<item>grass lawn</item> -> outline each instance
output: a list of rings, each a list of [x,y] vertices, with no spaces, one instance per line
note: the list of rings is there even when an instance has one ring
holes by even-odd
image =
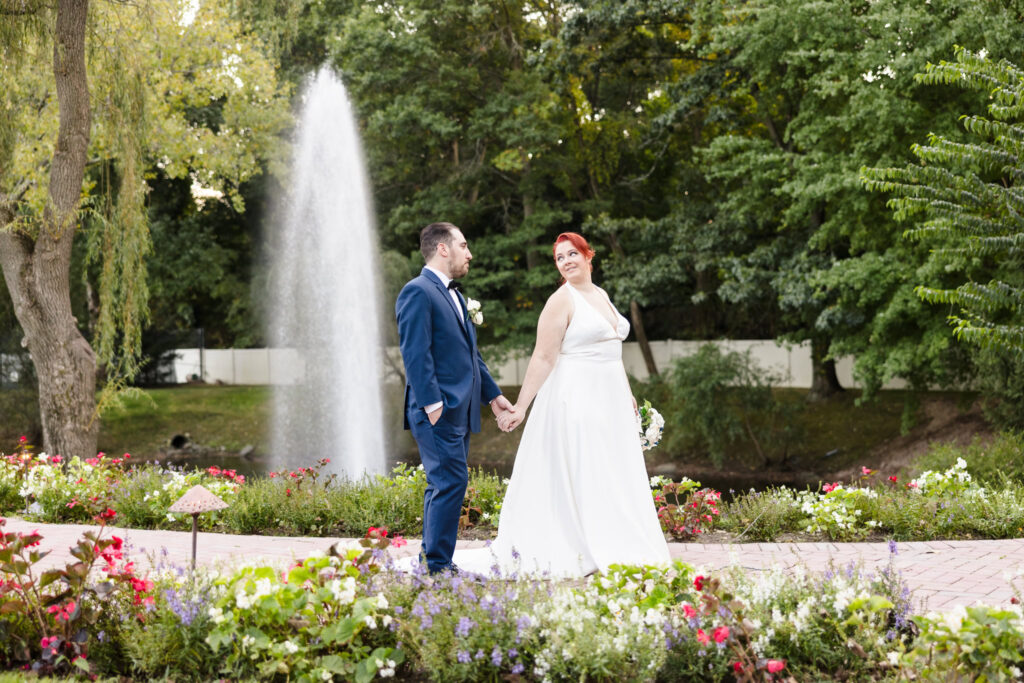
[[[271,410],[271,389],[265,386],[219,386],[189,385],[185,386],[145,390],[145,398],[124,400],[124,408],[113,409],[104,414],[99,437],[99,450],[110,453],[129,452],[141,458],[151,457],[175,435],[188,433],[192,441],[203,445],[236,451],[251,443],[263,452],[266,448]]]

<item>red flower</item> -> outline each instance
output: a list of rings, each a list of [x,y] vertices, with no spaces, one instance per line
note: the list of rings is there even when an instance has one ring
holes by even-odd
[[[23,444],[27,443],[27,438],[26,436],[22,436],[19,438],[19,442]]]
[[[720,626],[715,629],[713,633],[713,637],[716,643],[722,644],[729,636],[730,632],[728,626]]]
[[[59,464],[62,460],[61,456],[57,455],[56,456],[52,456],[50,459],[50,463],[55,464]]]
[[[275,472],[271,472],[268,476],[270,477],[268,478],[276,478],[278,475],[279,474]]]
[[[743,670],[743,666],[741,662],[737,661],[733,663],[733,668],[735,672],[740,672]]]
[[[113,509],[108,507],[104,512],[99,513],[98,517],[105,520],[113,519],[117,513]]]
[[[370,526],[365,537],[370,538],[386,538],[388,534],[388,531],[386,527],[380,527],[380,528]]]
[[[771,659],[766,662],[766,667],[769,673],[777,673],[785,668],[785,660],[777,660]]]
[[[695,608],[688,604],[684,604],[683,607],[684,615],[688,618],[694,618],[697,616],[697,612]]]
[[[131,458],[129,457],[131,457],[129,453],[124,453],[123,455],[123,459],[126,460]]]
[[[286,491],[286,496],[290,497],[292,492],[290,488],[287,488]]]
[[[828,493],[834,490],[840,486],[840,482],[836,482],[824,485],[822,488],[823,492]]]
[[[702,629],[698,629],[696,636],[698,641],[701,645],[705,645],[709,644],[711,639],[709,635]]]
[[[212,476],[217,476],[221,474],[221,469],[216,466],[212,466],[207,469],[208,474]]]
[[[394,547],[399,548],[407,545],[407,541],[400,535],[396,535],[391,539],[391,543]]]
[[[897,476],[893,475],[895,476],[891,476],[888,478],[891,482],[896,483],[897,481]]]
[[[697,591],[702,591],[703,589],[705,578],[703,575],[698,575],[694,580],[694,586]]]

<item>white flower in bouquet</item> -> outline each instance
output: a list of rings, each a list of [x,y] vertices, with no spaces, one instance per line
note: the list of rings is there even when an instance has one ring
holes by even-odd
[[[650,400],[645,400],[639,409],[640,417],[640,438],[643,451],[650,450],[659,444],[665,423],[663,416],[655,409],[651,405]]]
[[[476,325],[480,326],[483,322],[483,315],[480,302],[472,298],[467,297],[466,300],[467,311],[471,321]]]

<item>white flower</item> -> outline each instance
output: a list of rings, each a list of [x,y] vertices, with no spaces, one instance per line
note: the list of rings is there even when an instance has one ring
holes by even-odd
[[[474,324],[480,326],[483,322],[483,315],[480,302],[470,297],[466,297],[466,305],[468,314],[471,320]]]
[[[211,607],[208,611],[208,615],[215,624],[219,624],[224,622],[225,618],[223,614],[223,609],[215,607]]]
[[[372,615],[367,615],[363,620],[370,629],[376,629],[377,625],[376,621]]]
[[[299,650],[298,646],[290,640],[286,640],[282,645],[283,649],[289,654],[293,654]]]
[[[321,679],[325,681],[329,681],[333,680],[333,675],[330,671],[324,670],[321,674]]]

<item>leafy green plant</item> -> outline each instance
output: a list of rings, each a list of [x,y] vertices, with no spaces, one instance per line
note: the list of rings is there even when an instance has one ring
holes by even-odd
[[[677,359],[666,380],[673,401],[663,406],[668,427],[664,436],[665,448],[671,452],[699,449],[707,453],[713,462],[720,465],[729,451],[741,443],[752,449],[751,456],[762,464],[785,459],[789,440],[796,434],[790,404],[774,400],[771,387],[773,380],[771,373],[757,366],[749,353],[723,352],[714,344],[705,344],[694,355]]]
[[[903,657],[903,664],[916,671],[925,679],[938,678],[945,680],[1017,680],[1021,675],[1020,661],[1024,660],[1024,628],[1019,610],[980,605],[965,608],[959,607],[944,615],[914,616],[914,621],[920,629],[920,636]]]
[[[85,532],[82,538],[70,551],[75,560],[62,568],[55,568],[36,573],[33,567],[49,553],[35,549],[43,538],[36,531],[28,534],[2,532],[6,520],[0,519],[0,613],[4,615],[3,625],[4,645],[1,651],[9,663],[23,662],[38,674],[66,673],[73,670],[90,674],[89,649],[99,636],[98,626],[108,609],[122,611],[122,618],[141,618],[140,609],[153,602],[151,580],[136,577],[132,563],[124,562],[121,538],[102,538],[106,521],[114,517],[114,511],[108,510],[97,518],[99,530]],[[93,568],[102,562],[106,579],[97,582],[92,574]],[[129,602],[116,603],[125,593],[132,595]]]
[[[282,574],[271,567],[247,567],[213,583],[220,595],[207,612],[213,626],[205,641],[223,662],[220,672],[235,676],[255,676],[263,679],[278,676],[301,679],[330,680],[335,676],[364,683],[380,675],[393,675],[404,658],[403,651],[388,645],[374,646],[378,629],[385,629],[393,620],[388,601],[383,594],[370,595],[366,590],[369,577],[379,572],[383,550],[390,544],[385,535],[371,531],[374,535],[348,547],[333,547],[328,555],[306,558]]]

